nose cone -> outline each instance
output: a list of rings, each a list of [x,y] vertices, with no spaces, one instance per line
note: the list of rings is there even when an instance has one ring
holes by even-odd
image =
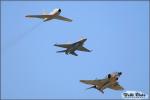
[[[87,39],[86,38],[81,41],[85,42]]]

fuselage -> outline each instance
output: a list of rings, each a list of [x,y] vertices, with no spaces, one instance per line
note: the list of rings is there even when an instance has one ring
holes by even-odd
[[[82,47],[84,43],[87,39],[82,39],[84,40],[81,40],[77,42],[72,44],[72,47],[68,48],[65,53],[68,54],[75,52],[78,48]]]
[[[104,83],[101,87],[97,86],[96,87],[97,89],[102,90],[102,91],[108,87],[114,85],[112,84],[116,83],[122,73],[121,72],[117,72],[119,73],[108,74],[108,81]]]
[[[53,10],[50,14],[46,15],[45,16],[44,21],[50,20],[54,18],[59,15],[60,15],[61,11],[61,9],[57,8]]]

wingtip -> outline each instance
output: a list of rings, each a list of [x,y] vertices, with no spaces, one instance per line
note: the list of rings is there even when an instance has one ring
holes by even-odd
[[[84,83],[85,81],[84,80],[80,80],[80,82]]]
[[[57,46],[57,44],[54,44],[54,46]]]
[[[30,15],[26,15],[25,17],[30,17]]]
[[[56,51],[56,53],[61,53],[58,51]]]
[[[74,21],[70,19],[65,22],[70,22]]]
[[[71,23],[73,20],[70,20]]]
[[[32,18],[31,15],[27,15],[24,17],[28,18]]]

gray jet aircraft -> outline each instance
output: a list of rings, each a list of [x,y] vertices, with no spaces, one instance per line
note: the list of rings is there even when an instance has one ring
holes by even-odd
[[[80,51],[91,52],[91,50],[86,49],[88,48],[83,47],[84,42],[88,39],[81,39],[81,40],[71,44],[54,44],[54,46],[65,48],[66,48],[66,50],[58,51],[57,52],[57,53],[61,53],[61,52],[66,54],[68,54],[66,55],[71,54],[75,56],[79,56],[75,53],[76,50]]]
[[[123,90],[125,89],[121,86],[119,84],[117,81],[119,78],[121,74],[122,76],[122,72],[114,72],[116,73],[109,74],[105,77],[107,78],[102,79],[90,80],[80,80],[80,82],[90,85],[93,85],[89,88],[86,89],[94,88],[98,90],[103,93],[105,92],[103,90],[107,88],[109,88],[115,90]]]
[[[53,10],[50,14],[46,13],[41,15],[28,15],[24,17],[33,18],[38,18],[43,19],[44,23],[45,22],[49,20],[56,19],[65,21],[69,22],[73,21],[71,19],[61,16],[60,17],[61,9],[59,8],[57,8]]]

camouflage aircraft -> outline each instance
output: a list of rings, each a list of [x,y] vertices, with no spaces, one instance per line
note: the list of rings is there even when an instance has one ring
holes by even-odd
[[[102,79],[90,80],[80,80],[80,82],[90,85],[93,85],[89,88],[86,89],[94,88],[103,93],[105,92],[103,90],[107,88],[109,88],[115,90],[123,90],[125,89],[121,86],[119,84],[117,81],[119,78],[121,74],[122,76],[122,72],[114,72],[116,73],[109,74],[105,77],[107,78]]]
[[[75,56],[77,56],[79,55],[75,53],[76,50],[81,51],[87,52],[91,52],[91,50],[86,49],[88,48],[83,47],[84,42],[88,39],[81,39],[81,40],[71,44],[54,44],[54,46],[65,48],[66,48],[66,50],[58,51],[56,52],[59,53],[64,53],[68,55],[69,54],[71,54]]]

